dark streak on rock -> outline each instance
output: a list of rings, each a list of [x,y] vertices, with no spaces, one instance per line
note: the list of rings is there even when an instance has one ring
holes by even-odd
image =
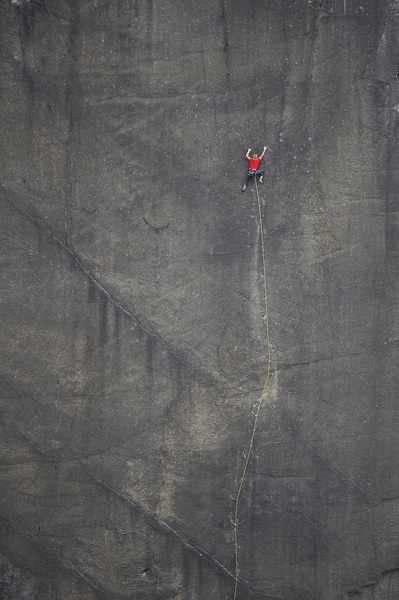
[[[173,350],[170,345],[166,342],[156,333],[152,331],[142,323],[141,319],[136,316],[124,305],[113,296],[101,283],[84,265],[81,259],[68,244],[59,237],[41,217],[35,215],[28,210],[20,208],[15,200],[13,199],[2,189],[3,196],[21,213],[30,219],[37,226],[41,226],[47,233],[50,238],[61,248],[66,252],[69,259],[74,268],[84,273],[91,285],[99,292],[103,294],[105,298],[132,320],[142,332],[158,341],[168,352],[175,361],[189,369],[194,378],[206,385],[212,385],[215,383],[214,378],[210,373],[203,373],[196,369],[184,358]],[[94,291],[89,289],[89,299],[93,298]]]
[[[98,483],[127,503],[156,531],[163,534],[170,534],[176,539],[188,550],[207,562],[211,564],[218,570],[232,578],[233,574],[215,558],[203,549],[196,545],[167,523],[154,515],[138,503],[134,501],[121,492],[115,489],[82,463],[84,470]]]
[[[3,510],[0,511],[0,517],[6,525],[10,527],[20,535],[34,545],[40,548],[40,552],[42,556],[51,561],[55,561],[79,580],[82,580],[94,592],[100,597],[106,600],[114,600],[100,586],[98,582],[86,574],[69,559],[63,555],[59,549],[55,549],[46,544],[38,529],[36,534],[28,530]]]

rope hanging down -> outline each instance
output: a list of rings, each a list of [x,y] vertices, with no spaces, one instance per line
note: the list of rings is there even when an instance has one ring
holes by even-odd
[[[258,401],[254,419],[253,428],[247,453],[243,471],[238,488],[235,504],[234,527],[235,574],[235,576],[233,600],[237,599],[237,591],[239,580],[239,556],[238,533],[238,521],[240,498],[246,476],[251,454],[263,397],[266,391],[269,382],[271,367],[271,348],[269,330],[268,305],[266,267],[266,262],[263,231],[263,221],[256,175],[254,178],[258,205],[262,260],[263,270],[264,292],[265,314],[264,318],[266,329],[267,361],[267,366],[266,375],[261,395]]]

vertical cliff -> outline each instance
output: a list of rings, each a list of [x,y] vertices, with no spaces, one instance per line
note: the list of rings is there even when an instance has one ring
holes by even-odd
[[[89,0],[3,0],[0,4],[1,231],[0,572],[1,600],[139,600],[232,598],[235,574],[234,521],[235,500],[267,367],[263,264],[256,188],[251,184],[243,195],[247,147],[259,152],[267,144],[265,185],[259,188],[266,266],[271,375],[262,403],[239,507],[239,599],[270,600],[393,600],[399,596],[398,293],[398,54],[399,2],[395,0]]]

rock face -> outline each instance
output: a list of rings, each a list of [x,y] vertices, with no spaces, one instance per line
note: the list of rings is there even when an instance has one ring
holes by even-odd
[[[237,599],[290,600],[393,600],[399,597],[398,274],[398,0],[216,0],[58,0],[2,1],[0,5],[1,117],[1,226],[0,595],[1,600],[136,600],[232,598],[235,578],[235,500],[267,371],[268,355],[260,226],[263,222],[271,361],[271,375],[263,397],[238,509],[239,577]],[[241,193],[247,166],[244,156],[248,146],[259,153],[265,143],[272,149],[265,156],[265,186],[259,186],[261,223],[255,186]]]

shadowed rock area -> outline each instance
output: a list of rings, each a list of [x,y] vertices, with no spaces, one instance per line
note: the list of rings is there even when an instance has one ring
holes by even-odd
[[[396,600],[399,596],[399,405],[398,222],[399,0],[24,0],[0,2],[1,179],[0,408],[0,600],[230,600],[235,580],[234,518],[235,500],[267,371],[268,354],[260,228],[263,223],[272,372],[263,398],[239,508],[239,580],[237,600]],[[266,143],[265,185],[258,186],[262,223],[254,183],[242,194],[248,146],[259,154]]]

